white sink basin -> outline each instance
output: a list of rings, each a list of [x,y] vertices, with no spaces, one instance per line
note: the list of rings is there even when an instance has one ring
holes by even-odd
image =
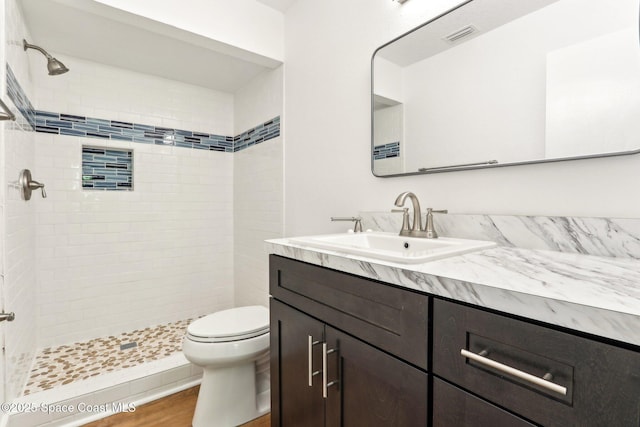
[[[400,236],[394,233],[374,232],[366,232],[364,233],[349,233],[289,238],[290,243],[316,248],[332,250],[355,255],[402,263],[414,264],[426,262],[489,248],[496,246],[495,242],[441,237],[436,239],[417,238]]]

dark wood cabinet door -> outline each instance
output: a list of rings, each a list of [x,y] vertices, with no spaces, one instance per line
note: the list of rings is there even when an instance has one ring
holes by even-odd
[[[350,336],[326,325],[325,330],[328,350],[336,350],[327,354],[327,383],[338,381],[328,388],[326,406],[327,426],[360,427],[380,426],[391,427],[413,427],[428,426],[428,374]]]
[[[313,341],[323,342],[324,324],[290,307],[271,298],[270,306],[271,324],[270,334],[271,340],[271,390],[272,426],[287,427],[323,427],[325,423],[325,404],[322,395],[322,375],[318,374],[312,377],[312,386],[309,386],[308,374],[309,370],[308,336],[312,336]],[[320,371],[322,359],[322,344],[317,344],[312,347],[312,371]]]

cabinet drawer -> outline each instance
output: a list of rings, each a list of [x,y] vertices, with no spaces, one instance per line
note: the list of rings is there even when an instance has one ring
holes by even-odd
[[[508,412],[439,379],[434,377],[433,386],[433,427],[476,427],[480,426],[503,427],[534,427],[534,425]]]
[[[433,305],[434,327],[433,373],[518,414],[534,422],[549,426],[597,426],[640,427],[640,353],[526,322],[437,299]],[[548,382],[537,386],[527,374],[540,378],[549,373]],[[552,383],[566,389],[565,393],[547,388]],[[518,370],[505,372],[504,365]],[[468,357],[461,354],[462,349],[471,353]],[[490,361],[502,364],[497,366]],[[484,356],[479,358],[473,354]]]
[[[270,254],[270,293],[274,297],[361,339],[426,370],[428,357],[428,305],[429,297],[369,280],[298,261]]]

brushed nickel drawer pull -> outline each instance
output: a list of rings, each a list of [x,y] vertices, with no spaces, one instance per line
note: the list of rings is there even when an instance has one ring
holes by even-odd
[[[311,387],[313,386],[313,376],[319,375],[320,371],[313,371],[313,346],[319,344],[321,341],[314,341],[312,336],[308,334],[308,386]]]
[[[509,366],[461,348],[461,355],[466,358],[473,360],[479,363],[515,377],[526,381],[556,393],[566,396],[567,392],[567,388],[557,384]],[[548,373],[544,375],[547,377]]]

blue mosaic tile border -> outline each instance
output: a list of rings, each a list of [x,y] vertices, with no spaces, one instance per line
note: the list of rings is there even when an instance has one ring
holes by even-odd
[[[36,131],[55,134],[116,140],[159,145],[172,145],[185,148],[202,149],[212,151],[220,151],[233,152],[233,137],[196,132],[113,120],[108,120],[72,115],[55,113],[37,110],[36,115]]]
[[[280,116],[277,117],[258,126],[242,133],[234,138],[234,152],[242,150],[270,139],[280,136]]]
[[[18,110],[26,120],[30,127],[34,130],[36,123],[36,116],[34,108],[26,94],[19,83],[8,63],[6,65],[6,73],[7,93],[10,99],[11,99]]]
[[[133,152],[130,150],[123,150],[110,148],[82,146],[82,185],[83,189],[103,190],[131,190],[133,185]]]
[[[400,142],[393,142],[386,144],[382,145],[374,146],[373,156],[375,160],[379,160],[388,158],[399,157],[400,153]]]
[[[36,115],[36,131],[45,133],[116,140],[159,145],[171,145],[179,147],[206,150],[210,151],[235,152],[276,137],[280,135],[280,120],[279,116],[255,127],[235,137],[219,135],[127,122],[48,112],[37,110]]]
[[[75,115],[35,110],[7,63],[7,86],[9,96],[31,127],[38,132],[54,134],[134,142],[139,143],[159,145],[169,145],[186,148],[225,152],[236,152],[280,136],[280,115],[236,136],[228,136],[185,130],[161,127],[129,122],[101,119]]]

